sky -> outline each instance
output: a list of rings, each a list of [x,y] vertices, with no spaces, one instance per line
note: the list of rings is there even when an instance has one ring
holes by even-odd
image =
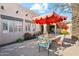
[[[72,19],[72,13],[70,13],[72,11],[71,8],[67,8],[67,6],[63,8],[66,8],[64,9],[61,7],[59,6],[65,4],[63,3],[23,3],[21,4],[23,8],[26,8],[32,10],[40,15],[43,15],[53,12],[53,11],[59,14],[60,15],[67,16],[68,17],[66,21],[71,21]],[[69,10],[70,12],[68,12]]]

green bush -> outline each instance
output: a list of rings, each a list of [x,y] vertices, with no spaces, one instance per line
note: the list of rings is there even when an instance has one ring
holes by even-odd
[[[18,43],[22,43],[24,40],[21,38],[19,38],[15,41]]]
[[[23,38],[24,36],[24,40],[30,40],[32,38],[32,34],[28,33],[24,33]]]

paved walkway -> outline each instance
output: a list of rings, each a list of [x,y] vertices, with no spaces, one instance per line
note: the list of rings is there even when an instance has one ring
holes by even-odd
[[[48,54],[47,55],[47,50],[43,49],[43,51],[42,49],[40,53],[38,50],[38,47],[36,42],[35,44],[36,40],[34,39],[32,40],[28,40],[22,43],[19,43],[10,45],[3,47],[0,48],[0,56],[47,56]],[[51,55],[57,55],[53,53],[52,53]]]
[[[73,45],[75,46],[72,46],[63,51],[63,55],[66,56],[79,56],[79,46],[77,45]]]
[[[36,40],[34,39],[32,40],[28,40],[22,43],[18,43],[10,45],[3,47],[0,48],[0,56],[47,56],[48,54],[47,55],[47,50],[43,49],[42,48],[41,52],[38,51],[38,47],[36,42],[35,44]],[[73,46],[69,46],[69,48],[67,45],[67,48],[64,48],[66,49],[62,52],[64,56],[70,56],[74,55],[75,56],[79,56],[79,52],[78,49],[79,51],[79,46],[75,46],[77,45]],[[50,56],[57,56],[57,54],[55,54],[52,50]]]

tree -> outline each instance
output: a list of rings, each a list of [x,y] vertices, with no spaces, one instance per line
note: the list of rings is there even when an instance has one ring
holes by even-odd
[[[71,8],[72,6],[72,17],[73,15],[72,20],[73,18],[72,22],[73,26],[72,27],[72,35],[78,38],[79,34],[78,31],[79,33],[79,23],[78,25],[79,21],[79,4],[77,3],[72,3],[71,6],[72,4]]]
[[[64,13],[71,13],[72,14],[72,39],[76,40],[73,38],[74,37],[79,39],[79,32],[78,34],[79,30],[79,3],[63,3],[65,4],[60,4],[60,9],[63,10],[59,13],[63,12]]]

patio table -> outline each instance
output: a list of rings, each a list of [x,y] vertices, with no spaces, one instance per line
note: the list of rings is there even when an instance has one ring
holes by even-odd
[[[47,43],[45,42],[51,41],[52,45],[54,41],[55,43],[56,41],[56,44],[62,45],[63,44],[64,36],[63,35],[59,35],[55,36],[49,34],[49,35],[46,36],[42,35],[39,37],[43,37],[41,38],[46,37],[48,38],[48,41],[46,40],[42,40],[38,42],[42,43]]]
[[[39,39],[41,39],[47,37],[49,39],[47,40],[38,40],[38,43],[47,43],[48,41],[52,41],[51,42],[55,40],[57,38],[54,36],[45,36],[41,35],[40,37],[43,37]]]
[[[41,39],[37,42],[40,44],[41,42],[41,44],[45,44],[49,42],[48,48],[48,52],[49,51],[51,46],[51,48],[54,47],[58,47],[56,48],[58,52],[61,52],[59,50],[62,46],[62,40],[63,40],[62,36],[63,35],[54,36],[50,35],[46,36],[42,35],[38,37],[41,37],[38,39]],[[48,41],[47,39],[45,40],[46,39],[42,40],[44,38],[48,38]],[[39,46],[39,50],[40,52],[40,48]],[[49,52],[47,53],[49,54]],[[61,53],[57,53],[59,54]],[[61,39],[61,38],[62,38],[62,39]]]
[[[55,36],[48,36],[49,40],[53,40],[57,39],[61,37],[61,40],[63,40],[64,36],[62,35],[59,35]]]

